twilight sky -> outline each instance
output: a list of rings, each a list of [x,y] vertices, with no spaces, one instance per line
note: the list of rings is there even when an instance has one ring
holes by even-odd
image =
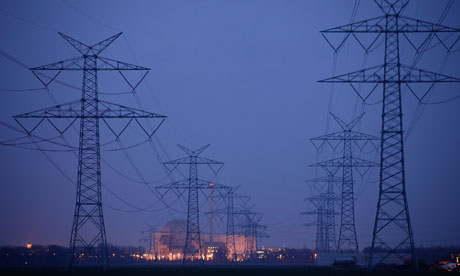
[[[226,163],[216,180],[224,185],[239,186],[240,192],[251,196],[256,210],[265,214],[263,220],[270,238],[260,241],[264,246],[314,247],[314,229],[301,226],[310,220],[298,214],[306,209],[303,199],[311,194],[304,181],[321,173],[307,165],[339,155],[325,148],[319,155],[308,139],[340,129],[332,120],[327,124],[329,110],[348,121],[364,110],[366,114],[358,130],[379,136],[381,104],[362,106],[353,90],[347,85],[332,85],[316,82],[332,75],[334,53],[318,31],[350,23],[355,0],[341,0],[208,0],[186,1],[166,0],[144,1],[15,1],[5,0],[0,2],[0,49],[32,67],[76,56],[77,52],[58,35],[59,31],[90,45],[121,31],[123,35],[104,52],[104,56],[148,67],[152,69],[135,94],[99,95],[102,99],[166,115],[168,119],[158,132],[155,143],[159,150],[158,156],[146,142],[125,152],[114,151],[120,144],[112,143],[102,147],[102,173],[104,186],[103,201],[121,212],[104,206],[108,242],[117,245],[139,245],[141,234],[149,225],[159,227],[171,219],[184,218],[184,207],[172,197],[165,200],[175,209],[165,209],[144,184],[130,181],[121,174],[139,182],[159,180],[157,184],[169,183],[159,162],[184,156],[175,144],[194,148],[212,144],[202,155]],[[406,168],[409,205],[416,245],[460,245],[458,211],[460,147],[459,100],[437,105],[420,105],[405,87],[403,93],[404,122],[406,130]],[[47,152],[2,146],[0,150],[0,245],[49,244],[68,245],[75,203],[75,187],[64,175],[76,182],[77,160],[73,152]],[[27,70],[0,55],[0,120],[14,125],[11,116],[81,98],[80,92],[58,83],[50,84],[50,91],[4,91],[10,89],[41,88],[41,83]],[[356,174],[356,214],[358,238],[361,248],[368,246],[371,238],[378,192],[378,169],[372,169],[363,179]],[[383,49],[381,45],[366,56],[355,40],[350,39],[338,54],[336,72],[340,74],[383,63]],[[447,55],[439,44],[423,55],[416,67],[460,77],[459,52]],[[438,21],[448,1],[421,1],[413,0],[403,14],[432,22]],[[118,73],[100,73],[99,92],[119,94],[130,90]],[[460,84],[435,85],[426,102],[438,102],[460,94]],[[380,16],[380,12],[372,1],[360,1],[354,21]],[[456,0],[443,20],[442,25],[460,27],[460,3]],[[121,137],[121,142],[126,148],[146,140],[139,129],[134,127]],[[62,72],[58,80],[81,87],[81,72]],[[402,39],[401,63],[412,64],[415,51]],[[0,141],[22,136],[2,126],[0,130]],[[37,130],[37,135],[50,138],[57,136],[48,125]],[[77,126],[65,135],[66,142],[77,146]],[[113,136],[101,123],[101,144],[113,141]],[[361,157],[378,162],[378,153],[367,148]],[[156,203],[150,212],[137,212],[114,195],[141,209]],[[29,144],[21,146],[44,149],[53,148],[49,143]],[[368,101],[372,103],[381,100],[381,89],[377,89]],[[203,231],[208,232],[206,216],[201,217]],[[420,96],[427,85],[413,86]],[[226,228],[222,221],[216,221],[218,232]],[[139,79],[139,74],[127,74],[133,80]],[[202,211],[207,212],[207,202],[202,202]],[[122,129],[121,124],[112,121],[115,128]],[[421,42],[423,38],[414,36],[412,40]],[[210,176],[203,167],[203,178]],[[50,160],[63,171],[58,172]],[[363,85],[362,92],[370,88]]]

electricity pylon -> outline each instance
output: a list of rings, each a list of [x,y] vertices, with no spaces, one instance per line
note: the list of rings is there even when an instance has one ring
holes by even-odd
[[[208,165],[216,175],[223,165],[223,163],[221,162],[205,158],[199,156],[209,145],[203,147],[196,150],[191,150],[178,144],[180,149],[184,151],[189,156],[163,163],[172,171],[180,165],[189,165],[189,175],[188,179],[156,187],[157,190],[166,190],[166,192],[173,190],[177,193],[178,190],[179,195],[186,191],[188,192],[187,205],[187,221],[186,238],[183,253],[183,265],[188,261],[192,261],[196,258],[201,261],[203,261],[203,256],[199,222],[199,190],[211,189],[215,192],[231,189],[230,187],[206,181],[200,180],[198,177],[198,165]],[[211,165],[216,165],[216,168],[215,168]]]
[[[377,163],[372,162],[357,158],[353,156],[352,143],[359,141],[366,144],[380,139],[378,137],[354,131],[353,129],[363,116],[363,114],[353,120],[347,124],[335,115],[331,113],[331,115],[340,126],[342,131],[324,135],[311,139],[312,143],[320,141],[322,146],[326,142],[343,142],[343,153],[342,157],[318,163],[310,166],[322,167],[331,173],[340,168],[342,169],[341,206],[341,221],[337,249],[338,252],[359,252],[355,223],[354,206],[354,189],[353,168],[361,168],[378,167]]]
[[[32,72],[39,78],[36,72],[43,71],[58,71],[52,79],[53,80],[63,71],[83,71],[82,98],[79,100],[32,112],[14,116],[15,120],[22,118],[37,118],[42,120],[30,131],[26,132],[30,134],[42,122],[46,120],[58,130],[51,120],[58,118],[65,118],[80,119],[80,125],[77,190],[76,203],[70,242],[70,253],[67,266],[70,267],[88,258],[108,269],[109,265],[105,227],[103,217],[101,187],[100,146],[99,125],[99,119],[112,118],[129,118],[130,122],[134,119],[143,128],[138,120],[140,118],[164,119],[164,116],[99,100],[98,95],[98,71],[116,71],[121,73],[126,70],[139,70],[146,71],[143,77],[151,69],[99,56],[101,53],[119,37],[121,33],[90,46],[60,33],[63,38],[79,52],[81,56],[37,67],[31,68]]]
[[[457,39],[450,46],[438,35],[442,33],[449,34],[460,34],[460,29],[453,28],[408,17],[401,15],[402,10],[407,6],[409,0],[374,0],[376,4],[385,15],[325,30],[321,32],[326,39],[326,34],[345,34],[345,38],[340,45],[350,36],[356,38],[362,47],[363,43],[357,38],[359,34],[371,34],[384,35],[384,64],[349,73],[331,77],[319,82],[344,83],[370,83],[383,85],[383,97],[381,137],[380,173],[379,194],[371,248],[369,262],[369,270],[373,269],[374,265],[387,261],[392,262],[398,259],[402,260],[410,255],[414,270],[419,270],[415,253],[414,241],[407,200],[403,138],[403,124],[402,119],[403,111],[401,99],[401,84],[409,85],[411,83],[433,83],[460,82],[460,79],[401,64],[400,59],[400,38],[405,38],[413,45],[407,34],[414,33],[425,33],[430,38],[437,38],[449,52],[459,40]],[[329,44],[337,51],[335,47],[327,40]]]
[[[255,212],[251,210],[254,206],[248,206],[248,200],[243,200],[243,205],[241,209],[234,209],[233,214],[234,215],[238,216],[241,221],[238,223],[239,229],[238,233],[244,235],[245,245],[243,257],[249,261],[253,263],[256,259],[257,242],[257,238],[268,237],[266,233],[266,226],[261,224],[260,224],[263,214],[258,212]],[[244,199],[249,197],[239,195],[240,198]]]
[[[250,262],[254,262],[256,260],[257,242],[258,237],[265,237],[267,236],[265,232],[266,226],[260,224],[262,217],[261,213],[251,211],[247,209],[242,210],[234,212],[234,214],[238,214],[243,216],[243,222],[241,225],[245,239],[245,246],[244,255]]]
[[[234,203],[234,199],[236,198],[247,201],[251,198],[248,196],[237,193],[235,193],[235,189],[232,188],[227,195],[227,204],[225,212],[227,219],[226,237],[227,259],[229,254],[231,257],[231,261],[237,261],[237,256],[235,240],[235,216],[240,214],[236,208],[235,210]]]
[[[227,258],[228,260],[230,255],[231,257],[231,261],[236,261],[237,259],[236,247],[235,240],[235,233],[234,216],[233,211],[234,213],[234,189],[230,189],[227,195],[227,204],[225,212],[227,221],[226,224],[226,250]]]
[[[326,175],[315,179],[307,180],[307,184],[314,185],[319,194],[309,197],[305,199],[306,203],[310,203],[314,206],[314,210],[300,213],[304,215],[313,215],[316,220],[312,223],[307,223],[306,226],[316,226],[316,231],[315,250],[319,253],[330,253],[336,251],[336,229],[335,216],[339,214],[335,210],[335,205],[339,198],[334,191],[334,185],[342,182],[343,179],[335,176],[326,169]],[[323,186],[326,185],[326,191],[321,187],[316,186]]]
[[[147,234],[148,236],[148,238],[144,236],[138,240],[141,242],[148,242],[149,244],[149,253],[152,258],[156,260],[157,259],[156,252],[157,252],[156,248],[155,235],[154,237],[156,230],[156,226],[149,226],[148,230],[145,230],[141,231],[142,236],[143,235]]]
[[[235,217],[238,217],[239,215],[246,214],[246,212],[238,209],[234,207],[234,199],[239,199],[243,201],[243,205],[247,205],[247,203],[251,197],[235,192],[238,187],[233,187],[228,190],[227,194],[224,195],[226,200],[226,207],[221,209],[215,210],[215,214],[226,215],[226,239],[227,259],[233,262],[237,261],[237,257],[235,235],[236,231],[235,230]]]

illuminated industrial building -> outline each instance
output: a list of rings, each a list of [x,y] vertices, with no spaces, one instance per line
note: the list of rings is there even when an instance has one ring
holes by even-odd
[[[152,237],[152,249],[150,253],[152,259],[156,260],[175,261],[182,260],[186,234],[186,220],[172,220],[163,225],[159,231],[151,233]],[[226,234],[213,234],[201,233],[202,252],[204,260],[218,260],[231,259],[232,251],[227,254],[226,241]],[[240,235],[235,235],[235,246],[238,261],[244,259],[245,245],[245,237]],[[199,259],[201,256],[194,256],[191,258]],[[195,247],[199,247],[196,243]]]

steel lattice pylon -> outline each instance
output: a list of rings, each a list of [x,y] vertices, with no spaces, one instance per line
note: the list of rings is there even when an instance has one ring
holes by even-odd
[[[227,256],[227,260],[229,255],[232,262],[237,260],[237,256],[235,240],[235,233],[234,216],[233,211],[234,213],[234,193],[233,189],[230,189],[227,195],[226,218],[227,218],[226,227],[226,240]]]
[[[159,190],[163,189],[170,190],[184,190],[188,191],[187,202],[187,219],[186,238],[183,253],[183,265],[187,262],[196,259],[203,261],[202,243],[201,240],[199,220],[199,190],[206,189],[211,189],[218,192],[224,189],[226,194],[230,188],[230,187],[201,180],[198,177],[198,165],[208,165],[216,175],[223,165],[223,163],[221,162],[205,158],[199,156],[209,145],[203,147],[196,150],[191,150],[185,147],[178,145],[188,156],[188,157],[177,159],[163,163],[167,166],[172,166],[171,171],[175,169],[180,165],[189,165],[189,179],[157,187],[155,188]],[[213,169],[212,165],[216,165],[217,169]]]
[[[235,204],[234,199],[238,199],[242,200],[245,206],[250,197],[239,193],[235,193],[235,190],[239,187],[233,187],[228,189],[227,193],[222,196],[227,200],[225,208],[216,210],[215,209],[214,213],[224,215],[226,216],[226,237],[227,259],[233,262],[237,260],[237,256],[235,236],[236,232],[235,223],[235,218],[241,215],[245,215],[247,210],[239,210],[234,207]]]
[[[243,215],[244,222],[241,226],[243,230],[243,233],[245,238],[244,257],[251,262],[256,262],[256,257],[257,245],[258,237],[264,237],[268,236],[265,233],[266,226],[262,225],[259,223],[262,218],[262,214],[260,213],[250,211],[246,209],[239,212],[234,212]]]
[[[424,83],[460,82],[460,79],[400,64],[400,41],[401,33],[413,45],[405,33],[425,33],[431,37],[436,37],[449,52],[458,40],[449,46],[436,34],[443,33],[460,33],[460,29],[452,28],[407,17],[401,15],[401,11],[407,6],[409,0],[374,0],[384,15],[376,18],[361,21],[322,31],[323,35],[331,46],[336,50],[342,46],[344,41],[351,35],[359,41],[357,34],[370,33],[384,35],[385,43],[385,51],[384,64],[322,80],[321,82],[354,83],[368,83],[383,84],[383,97],[381,137],[380,172],[379,194],[369,262],[369,270],[373,269],[374,265],[385,262],[394,262],[398,259],[411,258],[414,270],[418,270],[414,241],[407,200],[404,155],[401,92],[401,84]],[[334,47],[325,35],[333,33],[346,35],[339,47]],[[367,97],[360,97],[366,101]],[[370,46],[364,50],[369,50]]]
[[[14,116],[16,120],[23,118],[37,118],[48,121],[52,124],[51,119],[60,118],[69,118],[80,119],[77,191],[75,210],[70,242],[70,253],[67,266],[71,267],[77,263],[89,262],[101,265],[107,269],[109,265],[106,236],[102,207],[101,184],[100,147],[99,119],[112,118],[131,118],[139,123],[138,118],[160,118],[164,120],[165,116],[102,101],[98,100],[98,71],[116,71],[121,72],[125,70],[146,70],[145,76],[150,69],[102,57],[98,55],[122,34],[120,33],[93,45],[89,46],[70,37],[60,33],[61,36],[79,52],[82,56],[30,69],[38,77],[37,71],[58,71],[52,79],[53,80],[63,71],[67,70],[74,71],[83,71],[82,97],[80,100],[20,115]]]
[[[246,222],[249,223],[244,226],[245,240],[245,256],[249,256],[248,260],[251,262],[255,262],[255,256],[257,248],[257,241],[256,237],[257,233],[257,227],[256,223]]]
[[[337,169],[342,168],[341,207],[341,219],[339,235],[337,246],[337,252],[359,252],[358,242],[355,225],[354,189],[353,168],[361,168],[378,167],[377,163],[372,162],[353,157],[352,150],[352,143],[358,141],[366,143],[379,140],[378,137],[354,131],[353,129],[362,117],[363,114],[358,117],[347,124],[333,114],[331,114],[342,129],[341,131],[310,139],[313,143],[319,141],[323,144],[330,141],[343,142],[343,153],[342,157],[318,163],[310,166],[322,167],[326,169],[330,174],[334,174]]]
[[[304,215],[311,215],[315,216],[315,223],[307,223],[306,226],[316,226],[316,231],[315,250],[319,253],[328,253],[336,251],[336,227],[335,216],[339,214],[335,210],[335,205],[339,198],[337,196],[334,191],[334,185],[342,182],[342,178],[336,177],[326,169],[326,176],[321,177],[309,180],[306,182],[314,186],[318,193],[319,194],[305,199],[306,203],[312,203],[315,208],[314,210],[300,213]],[[326,191],[321,187],[318,186],[326,185]]]
[[[266,233],[266,226],[259,223],[263,217],[262,213],[252,211],[250,207],[248,207],[248,201],[243,201],[243,209],[234,209],[231,216],[238,216],[240,220],[238,233],[239,235],[243,234],[245,244],[244,249],[243,258],[251,262],[255,262],[256,258],[257,242],[258,238],[267,237],[269,236]],[[249,197],[242,195],[236,195],[236,197],[244,199],[244,198],[248,199]]]

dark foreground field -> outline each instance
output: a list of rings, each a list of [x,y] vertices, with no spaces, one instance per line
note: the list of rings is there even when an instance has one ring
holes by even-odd
[[[180,266],[154,266],[112,267],[107,272],[100,269],[86,268],[77,268],[67,272],[64,268],[52,267],[42,267],[0,268],[0,275],[73,275],[106,275],[115,276],[122,275],[137,276],[150,275],[161,276],[165,275],[172,276],[195,275],[206,276],[210,275],[217,276],[238,276],[247,275],[254,276],[277,275],[281,276],[298,275],[309,275],[313,276],[318,275],[389,275],[394,276],[401,275],[436,275],[440,273],[444,274],[444,271],[439,271],[412,273],[405,271],[377,271],[370,273],[363,269],[352,269],[340,270],[328,268],[324,268],[300,266],[276,266],[188,266],[184,267]],[[458,272],[451,272],[447,275],[460,275]]]

